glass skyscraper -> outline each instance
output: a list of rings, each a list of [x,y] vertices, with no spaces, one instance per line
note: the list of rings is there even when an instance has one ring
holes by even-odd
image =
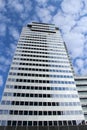
[[[75,79],[78,92],[81,103],[84,114],[86,123],[87,125],[87,76],[76,76]]]
[[[25,27],[23,27],[17,47],[14,56],[9,72],[7,80],[2,99],[0,107],[0,125],[3,126],[57,126],[76,125],[81,124],[84,120],[84,116],[82,110],[75,83],[73,73],[68,54],[65,44],[62,38],[59,29],[53,24],[49,24],[32,22],[34,23],[30,24],[29,24]]]

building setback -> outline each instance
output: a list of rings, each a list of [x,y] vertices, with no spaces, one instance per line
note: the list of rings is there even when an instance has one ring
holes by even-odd
[[[76,76],[75,79],[78,92],[81,103],[83,110],[85,118],[86,124],[87,122],[87,77],[85,76]]]
[[[73,125],[77,125],[81,124],[84,120],[84,116],[82,110],[78,94],[76,87],[72,70],[68,56],[68,52],[67,51],[59,30],[56,26],[52,24],[38,23],[34,22],[31,24],[29,24],[25,27],[23,27],[20,37],[11,66],[9,72],[8,77],[4,91],[0,107],[0,125],[3,126],[58,126]]]

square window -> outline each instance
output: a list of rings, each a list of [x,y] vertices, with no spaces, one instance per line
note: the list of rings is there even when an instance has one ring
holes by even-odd
[[[54,125],[57,126],[57,121],[54,121]]]
[[[39,121],[39,126],[42,126],[42,121]]]
[[[26,107],[28,104],[28,102],[25,102]]]
[[[14,112],[14,115],[18,115],[18,111],[16,109]]]
[[[38,97],[38,94],[35,94],[35,97]]]
[[[28,115],[28,111],[24,111],[24,115]]]
[[[49,126],[52,126],[52,121],[49,121]]]
[[[47,126],[47,121],[44,121],[44,126]]]
[[[42,97],[42,94],[39,94],[39,97]]]
[[[46,94],[43,94],[43,97],[46,97]]]
[[[62,126],[62,121],[59,121],[59,126]]]
[[[17,123],[18,126],[22,126],[22,121],[18,121],[18,125]]]
[[[23,111],[19,111],[19,115],[23,115]]]
[[[42,111],[39,111],[39,115],[42,115]]]
[[[37,115],[38,114],[37,111],[34,111],[34,115]]]
[[[23,126],[27,126],[27,121],[23,121]]]
[[[48,106],[46,104],[48,103],[44,102],[43,101],[43,106]]]
[[[33,102],[30,102],[30,105],[33,105]]]
[[[37,106],[39,104],[36,102],[34,102],[34,106]]]
[[[24,105],[24,102],[22,101],[21,100],[20,105]]]
[[[56,115],[56,111],[53,111],[53,115]]]
[[[33,111],[29,111],[29,115],[33,115]]]
[[[12,126],[16,126],[17,125],[17,121],[12,121]]]
[[[7,126],[11,126],[11,121],[8,121],[7,124]]]
[[[47,115],[47,111],[43,111],[43,115]]]
[[[48,106],[51,106],[51,102],[48,102]]]
[[[37,126],[37,121],[34,121],[33,124],[33,126]]]

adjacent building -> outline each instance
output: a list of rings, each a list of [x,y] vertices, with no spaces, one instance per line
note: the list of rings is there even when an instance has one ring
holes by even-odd
[[[49,24],[32,22],[34,23],[30,24],[29,24],[25,27],[23,27],[17,47],[14,56],[9,72],[8,77],[4,91],[0,107],[0,125],[3,126],[56,126],[77,125],[82,124],[84,120],[84,116],[82,110],[78,94],[75,83],[72,69],[65,44],[62,38],[59,29],[53,24]]]
[[[75,79],[78,92],[81,103],[83,110],[86,122],[87,122],[87,76],[76,76]]]

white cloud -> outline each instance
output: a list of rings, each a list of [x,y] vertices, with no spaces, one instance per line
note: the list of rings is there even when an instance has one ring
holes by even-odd
[[[50,0],[36,0],[36,1],[40,7],[42,5],[44,7],[48,6],[47,5],[47,2]]]
[[[3,84],[3,78],[1,74],[0,76],[0,86],[4,85]]]
[[[48,10],[52,12],[54,12],[56,8],[55,6],[51,5],[49,7],[48,5]]]
[[[12,8],[18,12],[22,12],[24,8],[23,9],[23,4],[19,3],[21,2],[17,0],[15,1],[11,0],[8,2],[8,6],[12,9]]]
[[[64,13],[70,14],[74,14],[78,13],[82,10],[83,6],[82,0],[63,0],[63,3],[62,1],[61,7]]]
[[[87,0],[63,0],[61,4],[61,8],[57,10],[59,11],[54,15],[53,19],[53,23],[57,25],[61,30],[63,37],[63,38],[66,43],[72,59],[72,62],[76,60],[75,64],[78,65],[74,67],[76,73],[78,73],[83,74],[85,69],[86,69],[85,67],[86,61],[85,63],[85,58],[87,55],[87,43],[86,45],[87,41],[87,15],[83,16],[81,15],[87,14]],[[87,71],[85,71],[85,74],[87,74]],[[78,59],[78,57],[81,58],[83,59]]]
[[[80,33],[70,32],[72,33],[68,32],[70,33],[63,34],[65,35],[63,36],[65,41],[67,45],[67,46],[71,52],[73,58],[75,58],[79,56],[82,57],[83,56],[84,42],[85,40],[84,35],[83,35]]]
[[[64,15],[61,11],[57,11],[59,12],[53,17],[53,24],[54,22],[57,26],[58,25],[59,28],[62,29],[63,34],[64,33],[69,32],[76,23],[76,22],[72,16],[70,15]]]
[[[12,37],[16,40],[18,40],[19,36],[19,33],[17,29],[13,26],[11,27],[9,27],[9,32]]]
[[[78,68],[79,69],[80,69],[84,67],[84,60],[82,59],[76,59],[75,65],[76,64]]]
[[[36,8],[37,16],[39,17],[41,21],[47,23],[45,22],[49,23],[51,21],[52,17],[50,10],[46,8],[42,8],[38,7]]]

